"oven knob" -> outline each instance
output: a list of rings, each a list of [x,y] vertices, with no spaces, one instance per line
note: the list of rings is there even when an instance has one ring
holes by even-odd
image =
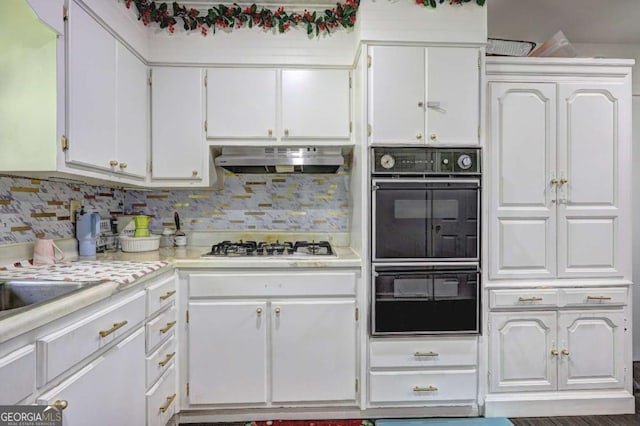
[[[442,161],[443,165],[448,165],[449,163],[449,159],[445,158]]]
[[[467,154],[463,154],[458,157],[457,163],[460,168],[464,170],[465,170],[469,169],[472,165],[473,162],[471,157]]]
[[[390,169],[394,167],[395,163],[395,159],[390,155],[388,154],[384,154],[380,159],[380,163],[382,167],[386,169]]]

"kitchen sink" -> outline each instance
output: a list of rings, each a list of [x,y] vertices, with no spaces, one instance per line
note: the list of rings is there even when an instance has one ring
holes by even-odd
[[[41,280],[17,280],[0,280],[0,311],[6,311],[14,309],[43,303],[84,288],[98,284],[102,281],[63,281]]]

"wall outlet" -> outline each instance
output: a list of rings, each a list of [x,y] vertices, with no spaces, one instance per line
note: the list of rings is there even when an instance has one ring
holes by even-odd
[[[77,222],[76,221],[76,211],[82,207],[82,202],[78,200],[73,200],[73,199],[69,201],[69,211],[70,221],[73,223]]]

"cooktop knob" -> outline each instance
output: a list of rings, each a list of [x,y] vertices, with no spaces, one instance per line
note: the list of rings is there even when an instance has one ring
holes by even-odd
[[[448,165],[449,163],[449,159],[445,158],[442,161],[443,165]]]
[[[386,169],[390,169],[394,167],[395,163],[395,159],[390,155],[388,154],[384,154],[380,159],[380,163],[382,167]]]
[[[464,170],[468,169],[472,166],[473,162],[471,157],[467,154],[463,154],[458,157],[457,163],[460,168]]]

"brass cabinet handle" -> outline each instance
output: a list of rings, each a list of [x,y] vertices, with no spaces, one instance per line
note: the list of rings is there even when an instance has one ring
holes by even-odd
[[[159,297],[162,301],[167,299],[176,293],[176,291],[174,290],[170,291],[169,291],[163,295]]]
[[[421,140],[422,138],[422,133],[417,133],[416,135],[416,139]]]
[[[438,388],[434,386],[423,387],[415,386],[413,389],[414,392],[433,392],[438,390]]]
[[[257,307],[256,310],[257,314],[260,315],[262,314],[262,307]]]
[[[68,406],[68,401],[66,400],[57,400],[52,404],[51,405],[59,408],[63,410],[67,408]]]
[[[424,103],[423,101],[419,101],[417,105],[419,108],[423,108],[424,107]]]
[[[171,352],[173,353],[168,353],[163,361],[158,362],[159,367],[163,367],[175,356],[175,352]]]
[[[281,311],[281,308],[280,307],[276,307],[275,310],[276,315],[279,315]]]
[[[120,169],[125,169],[127,167],[127,163],[122,162],[120,163],[119,164]]]
[[[437,135],[434,133],[435,134],[431,134],[430,137],[431,140],[434,141],[437,139]]]
[[[289,136],[289,129],[284,129],[284,136],[287,137]]]
[[[558,179],[556,178],[552,178],[550,182],[550,183],[554,185],[558,184]]]
[[[612,298],[613,297],[607,296],[587,296],[587,300],[611,300]]]
[[[273,131],[272,129],[268,129],[268,136],[271,137],[272,137]]]
[[[109,163],[110,166],[113,167],[117,166],[118,165],[118,161],[116,160],[110,160]]]
[[[199,173],[198,170],[193,170],[192,172],[192,176],[198,176]]]
[[[543,299],[543,298],[533,296],[535,297],[520,297],[519,296],[518,301],[523,302],[538,301],[542,301]]]
[[[439,354],[431,351],[427,352],[415,352],[414,355],[416,357],[434,357],[439,356]]]
[[[554,356],[558,356],[559,352],[556,349],[552,349],[551,352],[552,355]]]
[[[126,325],[129,321],[125,320],[119,323],[114,323],[112,328],[111,328],[107,330],[99,331],[99,335],[103,338],[109,335]]]
[[[175,392],[173,395],[167,397],[166,400],[167,401],[164,405],[160,407],[160,411],[163,413],[165,413],[169,408],[173,402],[176,396]]]
[[[568,179],[565,177],[564,177],[560,179],[560,183],[563,184],[564,184],[568,183]]]
[[[568,350],[566,349],[562,349],[561,351],[562,355],[568,356],[570,354]]]
[[[175,319],[174,321],[168,322],[166,325],[166,327],[160,329],[160,331],[163,335],[164,334],[170,330],[176,323]]]

